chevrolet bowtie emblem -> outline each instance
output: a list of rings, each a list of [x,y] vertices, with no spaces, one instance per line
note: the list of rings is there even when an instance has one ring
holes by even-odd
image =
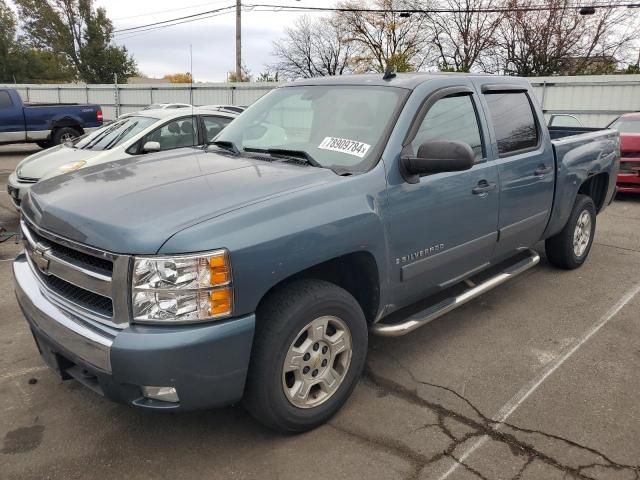
[[[49,273],[49,259],[46,257],[50,249],[40,244],[37,244],[32,251],[31,257],[37,267],[43,274],[48,275]]]

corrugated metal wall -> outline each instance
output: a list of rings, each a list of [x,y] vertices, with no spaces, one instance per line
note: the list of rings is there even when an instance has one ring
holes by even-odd
[[[249,105],[279,84],[273,83],[259,83],[243,84],[219,83],[201,84],[193,84],[192,92],[189,84],[143,85],[139,84],[114,86],[108,85],[5,85],[17,89],[25,101],[34,102],[56,102],[96,103],[102,105],[105,118],[110,120],[116,118],[116,105],[119,104],[119,113],[125,113],[135,111],[151,103],[179,102],[197,105],[222,104]],[[576,115],[585,126],[599,127],[607,125],[611,120],[621,113],[632,111],[640,111],[640,75],[610,75],[605,76],[555,77],[535,77],[529,79],[540,102],[547,116],[556,113],[570,113]]]
[[[191,103],[195,105],[227,104],[236,105],[248,105],[252,103],[277,85],[273,83],[252,83],[250,84],[194,84],[192,91],[189,84],[145,85],[107,85],[32,84],[2,85],[11,88],[16,88],[25,102],[72,103],[96,103],[102,106],[105,120],[113,120],[116,116],[116,106],[119,105],[119,114],[136,111],[143,107],[152,103],[166,103],[170,102]]]

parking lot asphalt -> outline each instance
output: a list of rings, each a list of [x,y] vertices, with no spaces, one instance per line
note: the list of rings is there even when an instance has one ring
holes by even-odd
[[[517,479],[640,479],[640,198],[626,197],[615,202],[598,220],[596,240],[587,263],[579,270],[566,272],[553,269],[544,258],[539,266],[407,336],[398,338],[372,337],[365,375],[345,407],[330,423],[302,436],[283,436],[272,433],[254,422],[241,407],[184,414],[158,414],[111,403],[74,382],[62,382],[44,366],[14,298],[10,260],[21,248],[10,241],[0,244],[0,479],[168,478],[175,479]],[[38,147],[0,146],[0,225],[14,231],[18,220],[5,192],[6,177],[20,159]]]

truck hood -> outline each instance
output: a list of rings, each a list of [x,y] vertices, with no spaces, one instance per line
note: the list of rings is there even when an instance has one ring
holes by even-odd
[[[72,240],[115,253],[140,254],[154,254],[168,238],[185,228],[214,217],[278,196],[330,181],[338,181],[340,177],[330,170],[292,163],[273,162],[189,148],[98,165],[36,183],[22,202],[22,212],[42,228]],[[212,249],[225,246],[212,244]]]
[[[55,147],[36,153],[24,159],[17,167],[16,172],[19,177],[37,179],[41,179],[48,176],[52,176],[58,173],[58,168],[68,163],[79,161],[94,162],[107,155],[113,151],[109,150],[101,150],[79,149],[71,148],[60,145]]]

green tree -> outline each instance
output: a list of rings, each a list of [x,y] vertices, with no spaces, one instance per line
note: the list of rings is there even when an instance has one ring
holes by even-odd
[[[0,81],[11,81],[13,76],[14,64],[13,52],[15,45],[16,22],[14,14],[9,7],[5,4],[4,0],[0,0]]]
[[[107,16],[104,8],[94,8],[93,0],[14,0],[18,7],[26,40],[30,46],[39,50],[62,54],[75,70],[77,78],[89,83],[112,83],[115,73],[121,82],[137,74],[136,64],[125,47],[112,45],[113,25]]]
[[[25,83],[30,82],[59,82],[70,81],[75,77],[74,72],[64,56],[50,51],[37,50],[27,45],[24,39],[16,36],[17,24],[14,14],[4,0],[0,0],[0,81]]]

